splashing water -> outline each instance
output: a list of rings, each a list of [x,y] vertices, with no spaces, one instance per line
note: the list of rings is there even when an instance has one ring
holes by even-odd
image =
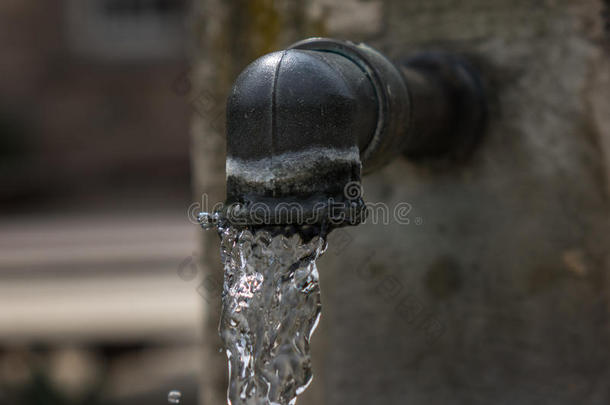
[[[221,317],[220,333],[228,358],[230,379],[228,391],[228,403],[232,405],[292,405],[296,403],[296,397],[306,389],[313,377],[309,349],[309,340],[318,322],[320,314],[320,292],[315,261],[325,250],[327,241],[320,235],[305,241],[296,233],[289,237],[282,235],[274,235],[264,230],[253,231],[233,226],[219,224],[218,229],[221,239],[221,255],[224,267],[223,307]]]

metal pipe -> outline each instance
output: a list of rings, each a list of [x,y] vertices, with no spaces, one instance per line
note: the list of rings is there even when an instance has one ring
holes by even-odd
[[[455,56],[438,53],[419,54],[404,64],[396,65],[367,45],[322,38],[312,38],[297,43],[285,50],[266,55],[253,62],[237,78],[227,102],[227,206],[234,207],[229,216],[235,222],[251,225],[327,224],[332,227],[358,224],[363,220],[364,204],[358,189],[362,173],[375,171],[402,153],[416,159],[447,154],[473,144],[481,132],[484,119],[484,99],[476,74]]]

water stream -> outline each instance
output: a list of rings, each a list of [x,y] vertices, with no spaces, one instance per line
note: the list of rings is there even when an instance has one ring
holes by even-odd
[[[326,240],[319,235],[305,240],[297,233],[287,236],[283,234],[273,235],[264,229],[256,231],[221,223],[216,226],[221,238],[221,256],[224,268],[224,280],[220,332],[229,364],[228,402],[232,405],[291,405],[296,403],[297,396],[304,391],[311,382],[313,378],[309,346],[310,338],[319,320],[321,306],[318,273],[315,261],[326,249]]]

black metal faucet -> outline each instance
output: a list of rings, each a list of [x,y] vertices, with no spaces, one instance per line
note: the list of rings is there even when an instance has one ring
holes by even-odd
[[[329,224],[333,227],[358,224],[364,217],[364,205],[358,189],[362,173],[373,172],[400,154],[416,159],[450,154],[457,150],[469,148],[482,133],[485,111],[484,98],[477,74],[461,58],[443,53],[421,53],[400,64],[395,64],[367,45],[322,38],[312,38],[296,43],[285,50],[268,54],[254,61],[237,78],[227,102],[227,202],[232,220],[249,225]]]

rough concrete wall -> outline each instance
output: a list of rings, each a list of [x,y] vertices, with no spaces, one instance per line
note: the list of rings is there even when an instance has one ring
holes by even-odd
[[[202,50],[197,72],[198,85],[222,104],[232,80],[247,63],[260,54],[283,47],[295,39],[313,34],[365,41],[396,58],[417,49],[449,49],[470,55],[484,74],[490,98],[489,124],[486,137],[472,157],[458,166],[441,161],[417,165],[400,159],[364,180],[364,200],[385,203],[392,209],[400,202],[410,202],[409,223],[367,224],[331,234],[329,250],[319,263],[323,295],[323,316],[313,343],[315,379],[300,404],[581,404],[610,403],[610,314],[608,265],[608,178],[610,163],[610,52],[600,1],[438,0],[333,1],[227,1],[201,0],[196,18]],[[205,114],[196,116],[193,127],[193,162],[196,196],[205,191],[213,201],[223,199],[223,125]],[[205,326],[207,342],[203,403],[216,405],[224,401],[225,364],[216,333],[218,306],[210,305]],[[206,235],[203,244],[208,271],[218,276],[218,241],[214,235]]]

